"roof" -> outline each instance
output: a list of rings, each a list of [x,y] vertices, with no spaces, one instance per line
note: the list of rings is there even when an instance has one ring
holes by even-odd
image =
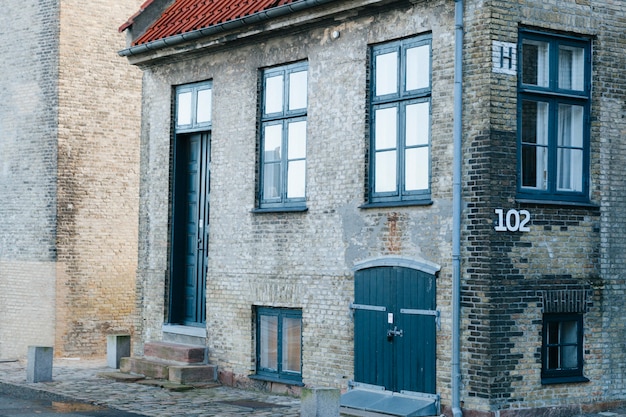
[[[297,2],[298,0],[175,0],[160,16],[157,20],[148,27],[145,32],[132,42],[133,46],[144,44],[177,35],[203,29],[256,14],[277,7]],[[131,17],[119,30],[123,31],[133,25],[134,20],[154,0],[147,0],[141,7],[140,11]]]

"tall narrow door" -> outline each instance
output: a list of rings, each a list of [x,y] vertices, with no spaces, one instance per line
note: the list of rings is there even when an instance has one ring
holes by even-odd
[[[210,136],[207,132],[187,135],[176,136],[174,163],[173,223],[173,238],[171,272],[169,299],[169,323],[196,326],[205,324],[206,306],[206,279],[208,255],[210,170]]]
[[[387,390],[396,392],[407,391],[434,394],[436,389],[436,345],[435,276],[420,271],[401,267],[378,267],[357,271],[355,278],[355,300],[354,306],[355,328],[355,382],[383,387]]]

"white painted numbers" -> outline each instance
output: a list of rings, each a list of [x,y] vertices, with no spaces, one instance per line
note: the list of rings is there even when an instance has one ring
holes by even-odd
[[[530,228],[526,225],[530,222],[530,214],[528,210],[521,210],[511,209],[507,211],[506,216],[503,209],[495,209],[495,213],[499,216],[494,229],[499,232],[507,231],[514,232],[518,231],[521,232],[529,232]]]

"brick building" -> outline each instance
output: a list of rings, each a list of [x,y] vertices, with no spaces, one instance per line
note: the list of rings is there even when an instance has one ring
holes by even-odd
[[[208,361],[218,366],[222,382],[278,390],[327,385],[348,390],[342,403],[356,409],[376,400],[409,401],[417,414],[434,414],[431,405],[448,414],[490,415],[570,415],[584,409],[602,409],[626,400],[625,274],[623,252],[625,181],[619,174],[625,159],[626,9],[622,1],[359,0],[355,1],[302,0],[217,2],[152,0],[122,26],[130,43],[119,53],[144,71],[139,244],[138,303],[141,319],[135,353],[141,356],[143,342],[187,342],[208,348]]]
[[[58,356],[88,356],[105,354],[107,334],[133,331],[135,277],[137,260],[137,233],[140,108],[141,71],[129,65],[115,53],[125,45],[117,30],[119,24],[140,6],[139,0],[116,0],[104,3],[93,2],[86,9],[83,2],[74,0],[3,2],[0,23],[1,54],[0,73],[0,358],[26,357],[28,345],[53,346]]]

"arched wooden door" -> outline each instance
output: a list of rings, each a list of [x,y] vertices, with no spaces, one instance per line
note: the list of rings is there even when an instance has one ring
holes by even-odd
[[[436,328],[438,317],[436,309],[436,289],[435,276],[418,270],[404,267],[385,266],[363,269],[355,273],[355,301],[353,305],[355,329],[354,347],[355,361],[355,382],[383,387],[387,390],[397,392],[407,391],[421,393],[434,394],[436,390]]]

